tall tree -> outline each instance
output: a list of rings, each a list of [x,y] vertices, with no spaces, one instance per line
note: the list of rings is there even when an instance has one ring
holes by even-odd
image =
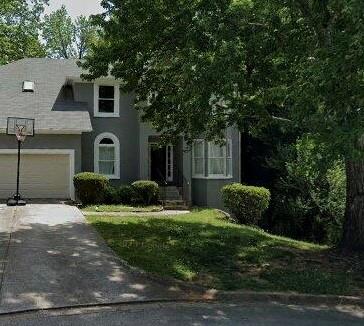
[[[75,58],[82,59],[85,54],[86,54],[91,43],[95,41],[97,36],[96,29],[91,23],[91,19],[84,16],[80,16],[74,22],[68,13],[66,8],[64,5],[60,8],[49,15],[45,15],[43,31],[43,37],[46,42],[46,45],[49,56],[53,57],[66,59],[71,58]]]
[[[364,86],[364,7],[361,0],[193,0],[188,2],[181,0],[102,0],[106,12],[98,16],[97,21],[102,29],[102,40],[94,46],[83,67],[89,70],[88,79],[107,75],[111,66],[111,74],[122,80],[124,91],[135,91],[145,119],[151,121],[156,128],[167,136],[183,133],[189,141],[203,132],[209,138],[217,138],[227,126],[238,125],[241,130],[261,127],[274,120],[289,121],[327,145],[333,154],[346,157],[348,187],[345,230],[342,245],[348,248],[364,248],[364,161],[362,157]]]
[[[8,0],[0,2],[0,64],[5,64],[26,57],[40,57],[45,56],[45,51],[39,40],[41,16],[44,10],[44,6],[48,3],[48,0]]]

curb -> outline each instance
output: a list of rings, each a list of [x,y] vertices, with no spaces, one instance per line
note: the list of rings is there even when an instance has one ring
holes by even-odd
[[[233,301],[246,302],[277,302],[285,304],[308,305],[324,305],[332,307],[345,305],[358,307],[364,309],[364,297],[354,296],[317,295],[307,294],[280,292],[258,292],[246,290],[230,291],[225,291],[208,288],[198,284],[189,284],[183,281],[175,279],[171,277],[157,275],[146,271],[138,267],[133,266],[123,259],[119,257],[101,236],[93,226],[89,224],[100,239],[121,265],[132,273],[142,276],[154,282],[167,287],[173,288],[179,292],[180,297],[174,301],[184,300],[194,302],[229,302]]]
[[[246,302],[278,302],[284,304],[307,305],[324,305],[333,307],[336,306],[354,306],[364,309],[364,297],[354,296],[317,295],[281,292],[258,292],[246,290],[230,291],[225,291],[208,288],[197,284],[191,284],[169,277],[162,277],[145,271],[137,267],[132,266],[121,258],[117,256],[121,264],[131,272],[142,276],[152,281],[168,287],[172,287],[181,291],[181,295],[186,294],[187,296],[187,301],[208,302],[229,302],[233,301]]]
[[[317,306],[321,305],[330,306],[355,306],[364,309],[364,298],[360,297],[350,296],[319,295],[304,294],[292,293],[270,292],[237,291],[224,291],[218,292],[218,290],[213,298],[217,301],[229,301],[233,300],[238,301],[271,302],[277,302],[285,304],[306,305],[312,305]]]

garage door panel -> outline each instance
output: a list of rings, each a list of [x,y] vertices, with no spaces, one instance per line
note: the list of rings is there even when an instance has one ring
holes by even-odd
[[[23,154],[21,158],[20,183],[20,191],[23,196],[27,198],[70,198],[70,174],[69,155]],[[16,184],[16,172],[17,156],[14,154],[0,154],[0,198],[7,198],[15,192]]]

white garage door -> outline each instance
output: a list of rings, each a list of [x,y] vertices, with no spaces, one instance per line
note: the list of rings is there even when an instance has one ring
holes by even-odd
[[[32,154],[22,154],[21,160],[20,179],[20,193],[26,198],[43,199],[66,199],[70,198],[70,156],[61,154]],[[0,198],[9,198],[16,190],[16,178],[17,154],[0,154]]]

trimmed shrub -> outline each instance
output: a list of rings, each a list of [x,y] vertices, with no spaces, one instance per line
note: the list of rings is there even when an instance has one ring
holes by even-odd
[[[103,199],[103,204],[110,205],[116,205],[121,203],[119,196],[119,194],[118,189],[110,185],[105,189]]]
[[[268,189],[262,187],[246,186],[238,183],[234,183],[223,187],[221,191],[223,200],[225,206],[233,215],[236,220],[241,223],[244,224],[256,225],[261,218],[264,211],[268,208],[270,200],[270,193]]]
[[[136,196],[134,187],[129,185],[125,185],[118,188],[117,193],[118,199],[120,203],[129,205],[134,203],[136,200],[135,201]]]
[[[99,174],[88,172],[83,172],[85,173],[80,173],[74,176],[74,184],[77,196],[83,205],[96,204],[102,203],[104,195],[106,190],[109,186],[109,180],[104,176]]]
[[[157,203],[159,195],[159,187],[157,183],[153,181],[145,180],[140,180],[133,183],[132,182],[132,186],[134,190],[134,200],[136,204],[146,205],[150,205],[156,203]]]

